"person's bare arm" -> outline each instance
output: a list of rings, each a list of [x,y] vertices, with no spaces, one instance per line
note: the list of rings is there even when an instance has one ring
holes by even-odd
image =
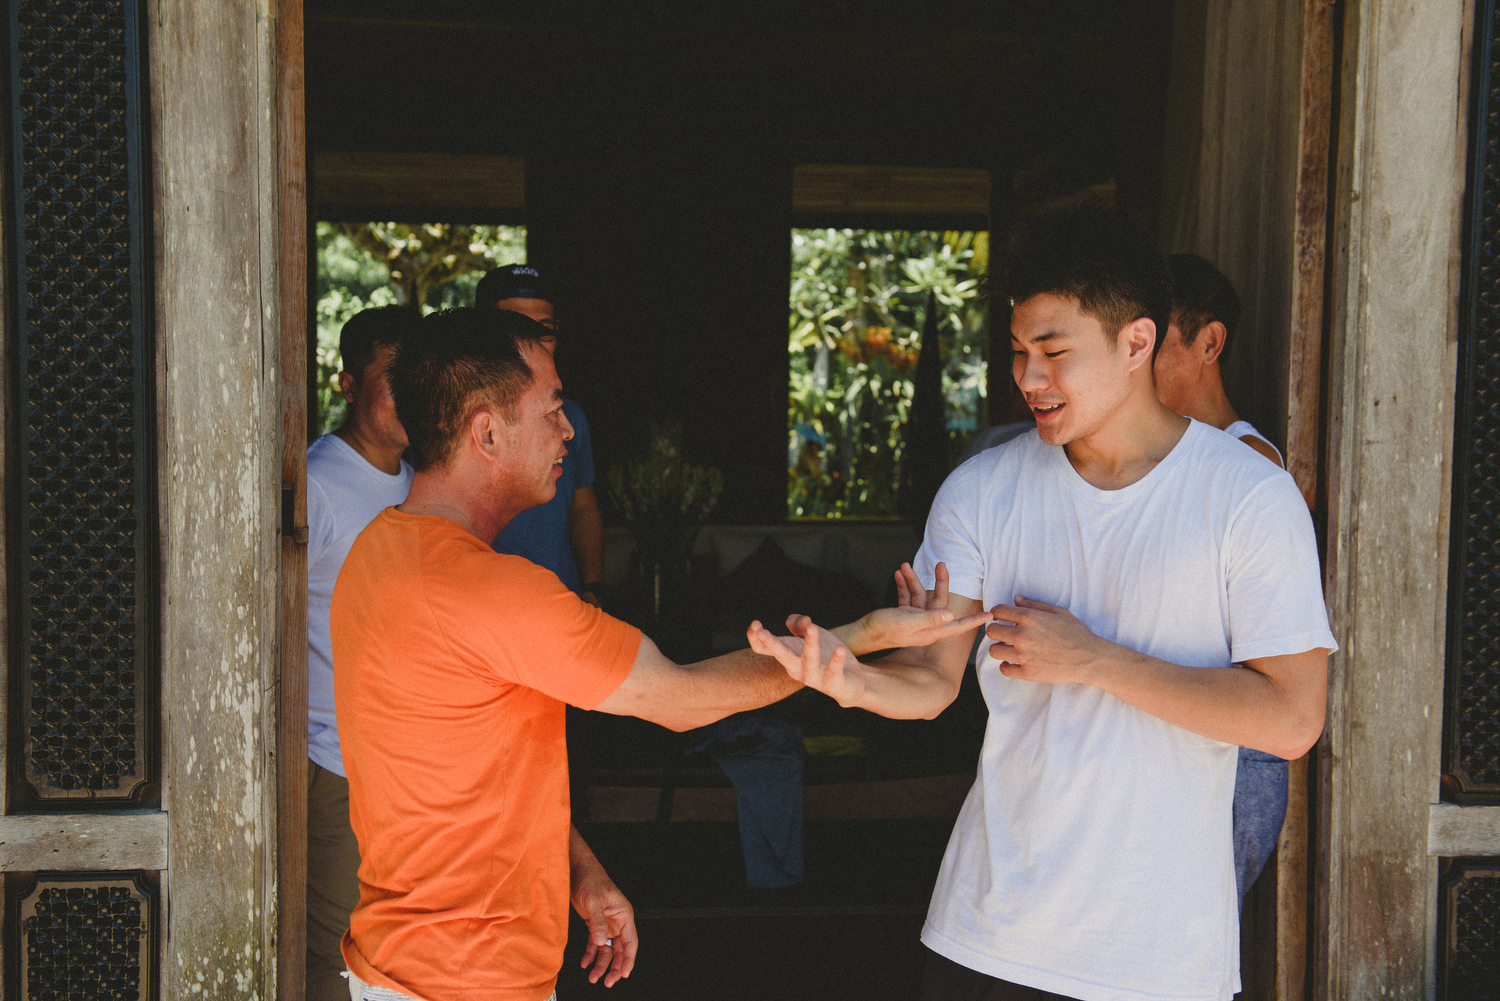
[[[624,682],[595,709],[611,714],[635,716],[680,732],[707,725],[733,713],[756,708],[779,701],[803,687],[791,678],[775,659],[761,656],[750,650],[741,650],[693,664],[679,665],[663,655],[651,639],[643,635],[638,655]]]
[[[664,656],[648,637],[643,637],[640,652],[625,682],[596,709],[613,714],[637,716],[678,731],[704,726],[730,714],[777,702],[804,686],[800,678],[784,669],[775,646],[760,638],[772,636],[757,620],[746,631],[753,647],[691,665],[679,665]],[[903,590],[902,607],[878,610],[831,633],[822,630],[826,643],[843,646],[836,634],[849,634],[864,651],[907,647],[880,661],[881,669],[911,677],[924,692],[911,709],[891,707],[906,719],[938,714],[956,695],[976,630],[990,618],[975,601],[949,609],[946,567],[938,564],[938,593],[923,592],[910,566],[904,563],[897,582],[918,594],[915,600]],[[787,625],[799,637],[811,626],[810,618],[793,615]],[[950,677],[934,683],[930,659],[942,658]],[[801,639],[780,640],[801,651]]]
[[[926,593],[910,563],[903,563],[895,573],[898,597],[898,606],[874,610],[853,623],[830,630],[856,657],[877,651],[906,647],[923,647],[952,636],[971,635],[991,618],[975,603],[976,612],[967,616],[957,615],[949,606],[949,575],[945,562],[936,564],[934,590]],[[810,620],[807,616],[793,615],[787,619],[787,628],[799,637]]]
[[[581,582],[586,586],[602,580],[603,572],[603,562],[602,517],[594,487],[590,485],[575,489],[570,515],[570,540]],[[592,591],[585,589],[581,595],[584,600],[597,607],[600,603]]]
[[[986,629],[996,643],[989,651],[1007,677],[1047,683],[1080,683],[1097,687],[1167,722],[1203,736],[1292,759],[1302,756],[1316,741],[1323,727],[1327,692],[1327,650],[1319,648],[1291,655],[1254,659],[1241,666],[1214,668],[1182,666],[1151,657],[1098,637],[1066,609],[1018,597],[1016,606],[1001,605],[992,610],[996,621]]]
[[[835,699],[842,707],[858,707],[893,719],[935,719],[957,696],[978,624],[923,646],[901,648],[873,663],[861,663],[838,636],[838,631],[822,630],[804,617],[798,617],[793,638],[776,637],[757,623],[749,630],[753,650],[778,659],[790,677]],[[951,594],[946,600],[956,623],[973,622],[976,615],[986,620],[978,599]]]
[[[587,975],[591,984],[604,977],[606,987],[612,987],[620,978],[630,976],[638,950],[638,937],[632,905],[612,881],[576,828],[569,826],[570,902],[589,927],[588,942],[580,965],[586,969],[593,963],[595,968]]]

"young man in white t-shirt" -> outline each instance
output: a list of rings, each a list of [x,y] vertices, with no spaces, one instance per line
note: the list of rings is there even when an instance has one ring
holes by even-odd
[[[1232,348],[1240,313],[1240,300],[1230,281],[1208,261],[1197,254],[1175,254],[1167,258],[1173,286],[1173,309],[1167,333],[1153,365],[1157,397],[1172,411],[1224,430],[1280,467],[1284,466],[1279,450],[1235,410],[1224,389],[1221,364]],[[1239,749],[1233,806],[1233,841],[1237,891],[1240,902],[1261,873],[1277,843],[1286,812],[1289,774],[1285,758],[1243,746]]]
[[[396,348],[419,323],[415,310],[392,306],[362,311],[349,319],[339,333],[343,370],[338,381],[348,408],[343,426],[311,443],[307,452],[308,574],[308,748],[309,762],[306,997],[311,1001],[345,1001],[349,995],[340,943],[359,896],[359,849],[349,821],[348,792],[335,717],[329,615],[334,582],[356,537],[382,509],[404,502],[414,473],[402,456],[409,442],[396,416],[386,371]]]
[[[1151,358],[1172,306],[1166,263],[1149,233],[1113,213],[1081,209],[1037,220],[1010,240],[995,287],[1013,299],[1013,373],[1039,428],[980,454],[953,471],[934,502],[914,571],[904,568],[914,601],[949,606],[958,615],[993,609],[976,664],[991,716],[975,782],[954,828],[921,938],[929,950],[923,998],[1228,1001],[1239,988],[1237,910],[1229,824],[1237,745],[1292,758],[1314,744],[1324,720],[1329,633],[1310,517],[1291,478],[1216,428],[1175,415],[1156,399]],[[957,694],[973,634],[895,653],[873,664],[859,663],[859,637],[832,635],[801,619],[790,624],[805,643],[753,631],[755,649],[778,657],[793,676],[849,705],[900,718],[935,718]]]

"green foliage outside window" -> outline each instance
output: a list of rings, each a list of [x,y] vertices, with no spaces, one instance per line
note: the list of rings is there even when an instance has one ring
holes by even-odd
[[[339,334],[346,319],[366,308],[419,301],[424,313],[443,308],[473,305],[474,290],[484,271],[507,264],[525,263],[525,227],[473,225],[321,222],[317,224],[316,346],[318,414],[314,417],[323,433],[341,425],[346,405],[336,382],[341,365],[338,348]]]
[[[951,464],[985,419],[987,323],[977,284],[988,264],[987,232],[928,232],[833,229],[793,229],[789,343],[790,362],[788,512],[794,518],[895,517],[903,447],[902,432],[913,397],[913,382],[928,305],[935,294],[943,359],[942,384]]]

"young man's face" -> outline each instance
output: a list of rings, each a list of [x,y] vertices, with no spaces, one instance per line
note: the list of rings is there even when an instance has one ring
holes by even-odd
[[[507,298],[496,302],[496,308],[520,313],[536,321],[551,330],[556,330],[555,310],[552,304],[545,300],[530,298]],[[555,354],[556,339],[555,335],[541,337],[541,342],[549,354]]]
[[[1036,418],[1041,438],[1050,444],[1066,444],[1099,431],[1131,392],[1131,352],[1122,333],[1116,345],[1110,342],[1099,320],[1082,312],[1076,299],[1043,293],[1015,305],[1012,318],[1013,377]]]
[[[350,423],[356,424],[378,445],[399,450],[408,447],[407,434],[397,418],[388,377],[388,367],[396,351],[395,345],[377,344],[374,350],[374,358],[364,369],[359,379],[341,377],[341,389],[350,406]]]
[[[522,354],[533,374],[532,381],[516,403],[514,420],[505,426],[508,454],[506,464],[508,487],[529,507],[548,502],[554,496],[563,458],[567,455],[566,441],[573,437],[573,430],[562,410],[561,384],[549,353],[523,344]]]
[[[1156,392],[1159,400],[1169,409],[1181,415],[1191,409],[1192,389],[1196,384],[1202,364],[1201,359],[1191,346],[1182,344],[1182,331],[1175,322],[1169,324],[1166,338],[1159,349],[1154,362],[1154,375]]]

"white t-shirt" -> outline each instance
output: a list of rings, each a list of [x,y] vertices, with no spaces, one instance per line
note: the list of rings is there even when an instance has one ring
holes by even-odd
[[[1237,748],[1173,726],[1096,688],[1015,680],[1000,674],[985,639],[978,655],[980,685],[991,712],[976,779],[951,836],[921,939],[929,948],[984,974],[1087,1001],[1227,1001],[1238,989],[1238,921],[1230,828]],[[952,591],[995,607],[1019,595],[1065,607],[1101,637],[1173,663],[1204,668],[1337,646],[1328,628],[1312,524],[1292,477],[1218,429],[1194,421],[1171,453],[1143,479],[1120,490],[1098,490],[1078,475],[1060,446],[1046,445],[1034,431],[974,457],[953,471],[935,499],[915,566],[929,588],[937,561],[948,563]]]
[[[403,460],[399,474],[385,474],[335,434],[321,436],[309,446],[307,455],[308,563],[308,757],[317,764],[341,776],[345,775],[336,725],[329,622],[331,600],[336,578],[356,537],[382,509],[404,502],[413,477],[412,467]]]
[[[1283,466],[1285,465],[1284,459],[1275,445],[1247,421],[1240,420],[1232,423],[1224,429],[1226,433],[1238,439],[1242,439],[1246,437],[1255,437],[1271,447],[1281,461]]]

